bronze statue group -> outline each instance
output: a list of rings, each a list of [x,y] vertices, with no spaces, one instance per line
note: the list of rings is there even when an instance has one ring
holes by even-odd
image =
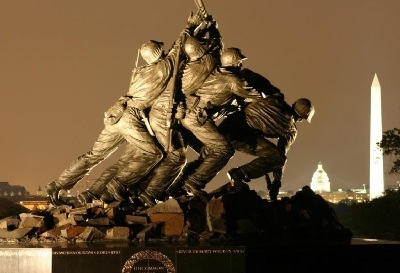
[[[53,205],[58,206],[66,203],[60,196],[60,191],[72,189],[89,171],[108,157],[122,145],[126,143],[125,150],[118,162],[106,169],[90,188],[77,196],[82,205],[98,200],[108,203],[116,201],[129,203],[148,208],[168,199],[187,195],[204,198],[210,198],[204,188],[232,158],[236,150],[256,157],[251,162],[230,170],[228,175],[232,192],[248,188],[247,182],[265,176],[271,201],[277,198],[286,161],[286,155],[297,134],[296,123],[304,119],[310,122],[315,110],[309,99],[301,98],[290,105],[286,102],[283,94],[264,77],[241,65],[246,58],[238,48],[224,46],[217,22],[208,14],[203,5],[198,5],[198,12],[190,14],[186,26],[170,49],[165,54],[162,42],[151,40],[141,46],[140,55],[147,64],[133,69],[129,90],[122,96],[105,112],[103,129],[90,150],[77,158],[63,171],[57,179],[47,184],[45,190]],[[199,158],[187,163],[186,153],[189,148],[197,152]]]

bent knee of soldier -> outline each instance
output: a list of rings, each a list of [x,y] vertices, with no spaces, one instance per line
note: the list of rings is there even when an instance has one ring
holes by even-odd
[[[82,161],[91,162],[92,164],[96,164],[102,161],[106,158],[107,158],[110,153],[105,151],[103,151],[91,150],[82,155],[78,157],[77,161]]]
[[[229,148],[227,150],[227,156],[232,157],[234,155],[235,151],[234,147],[231,145],[229,145]]]
[[[229,143],[228,143],[224,145],[223,144],[219,150],[218,148],[218,152],[221,154],[224,154],[226,158],[230,158],[234,155],[235,151],[234,147]]]
[[[158,163],[159,162],[164,158],[164,154],[162,150],[154,147],[153,149],[142,149],[140,153],[141,153],[142,157],[146,157],[149,161],[149,163],[152,162]]]
[[[170,157],[170,161],[171,161],[178,165],[184,165],[186,162],[186,154],[184,150],[182,149],[178,149],[168,154],[169,159]]]

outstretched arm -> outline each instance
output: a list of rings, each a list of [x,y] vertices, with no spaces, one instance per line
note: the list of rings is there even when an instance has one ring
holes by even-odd
[[[248,85],[246,81],[244,79],[240,78],[233,78],[233,80],[231,84],[231,92],[237,96],[246,99],[246,103],[248,101],[257,101],[261,99],[262,97],[260,93],[256,90]]]

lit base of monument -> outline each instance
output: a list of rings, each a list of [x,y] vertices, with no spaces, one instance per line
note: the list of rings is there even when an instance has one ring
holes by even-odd
[[[10,245],[9,248],[0,248],[0,273],[52,273],[52,260],[53,254],[51,248],[19,248],[19,245]]]
[[[98,273],[159,272],[176,273],[180,272],[203,273],[223,272],[236,273],[246,272],[245,265],[245,247],[237,246],[221,246],[199,245],[193,246],[177,244],[132,245],[125,242],[107,242],[99,244],[69,244],[53,246],[40,245],[17,248],[19,244],[9,248],[0,248],[0,273]]]
[[[353,272],[379,272],[384,265],[390,268],[397,262],[396,254],[400,249],[400,244],[353,244],[349,245],[277,244],[266,245],[254,244],[243,246],[225,245],[212,245],[208,243],[200,243],[193,245],[185,243],[168,243],[164,242],[140,244],[133,244],[126,242],[103,242],[90,244],[81,243],[73,244],[45,245],[29,245],[23,246],[19,244],[0,246],[0,273],[109,273],[148,272],[199,273],[249,273],[276,272],[347,272],[358,269]]]

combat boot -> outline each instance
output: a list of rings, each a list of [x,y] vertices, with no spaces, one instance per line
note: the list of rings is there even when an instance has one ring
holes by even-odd
[[[92,197],[91,199],[86,191],[84,192],[83,192],[77,195],[77,198],[81,205],[85,206],[90,203],[92,203]]]
[[[189,194],[196,196],[208,196],[207,192],[201,189],[204,188],[200,185],[192,181],[188,181],[183,185],[183,189]]]
[[[166,193],[169,196],[173,198],[178,198],[184,195],[187,195],[187,193],[182,187],[182,186],[172,184],[167,190]]]
[[[122,186],[122,183],[115,179],[112,179],[107,185],[106,187],[109,193],[118,201],[123,201],[128,199],[128,194],[127,190],[123,184]]]
[[[65,205],[66,203],[64,200],[60,199],[59,194],[59,193],[61,189],[57,184],[56,181],[58,180],[55,180],[46,185],[44,189],[45,189],[47,195],[53,205],[58,206]]]
[[[156,199],[148,193],[145,191],[141,193],[138,198],[141,203],[147,207],[152,207],[156,205],[157,203]]]
[[[100,200],[107,204],[109,204],[113,202],[114,200],[115,202],[114,196],[110,193],[107,191],[106,191],[100,196]]]
[[[277,197],[279,193],[279,190],[281,186],[281,181],[275,181],[275,179],[272,183],[267,185],[267,188],[269,192],[270,200],[273,201],[277,201]]]
[[[227,172],[227,174],[228,178],[233,182],[233,186],[239,190],[245,189],[249,189],[249,186],[245,183],[243,182],[250,182],[251,180],[244,172],[242,169],[236,168],[234,168]]]
[[[89,191],[85,191],[77,195],[77,198],[80,203],[85,206],[86,205],[90,203],[93,203],[93,200],[98,200],[98,199],[94,194]]]

